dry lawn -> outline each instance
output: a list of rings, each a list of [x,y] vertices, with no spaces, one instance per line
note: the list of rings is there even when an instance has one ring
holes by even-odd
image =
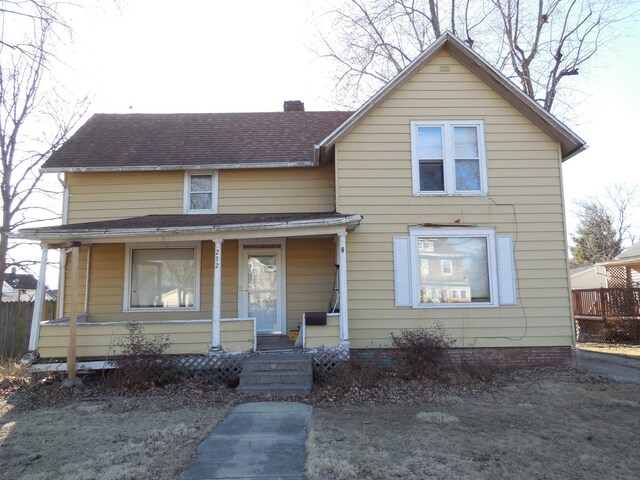
[[[159,403],[153,399],[114,399],[102,401],[77,401],[65,406],[18,412],[6,411],[0,421],[0,478],[32,480],[57,479],[81,480],[98,479],[108,480],[143,479],[175,479],[188,464],[198,445],[209,433],[226,412],[226,407],[210,406],[195,409],[175,404]],[[8,409],[6,403],[1,408]]]
[[[311,479],[563,479],[637,479],[640,466],[640,385],[619,384],[586,375],[548,371],[541,373],[523,374],[513,377],[507,385],[469,397],[445,396],[420,405],[388,406],[374,404],[334,407],[316,407],[308,442],[307,477]]]
[[[576,348],[589,351],[619,355],[634,358],[640,358],[640,345],[620,344],[594,343],[578,343]]]
[[[224,388],[213,388],[209,391],[192,388],[184,393],[178,385],[168,391],[156,390],[129,391],[97,384],[71,389],[63,389],[56,383],[18,387],[26,383],[25,373],[6,360],[0,363],[0,479],[44,480],[49,479],[90,480],[176,479],[190,462],[199,444],[225,415],[234,398],[228,399]]]

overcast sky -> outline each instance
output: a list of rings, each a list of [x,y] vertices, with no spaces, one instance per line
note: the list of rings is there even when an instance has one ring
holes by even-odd
[[[280,111],[284,100],[297,99],[304,101],[307,110],[335,109],[329,62],[318,58],[312,50],[315,31],[311,13],[311,3],[303,0],[245,0],[241,2],[182,0],[128,0],[119,11],[109,7],[87,10],[71,18],[76,40],[65,57],[68,68],[62,75],[71,90],[91,92],[93,99],[90,112],[189,112]],[[615,182],[638,182],[638,150],[630,141],[636,134],[635,120],[640,109],[640,95],[637,83],[640,73],[638,50],[640,46],[640,22],[636,22],[625,38],[618,40],[613,49],[590,68],[588,81],[582,87],[589,97],[577,107],[577,121],[570,126],[589,143],[589,150],[567,161],[563,169],[569,233],[575,231],[574,200],[603,192],[605,184]]]

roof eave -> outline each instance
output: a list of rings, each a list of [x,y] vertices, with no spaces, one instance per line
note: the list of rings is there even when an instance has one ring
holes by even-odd
[[[441,49],[446,47],[449,53],[483,80],[550,136],[560,143],[563,161],[579,153],[586,148],[586,142],[514,85],[508,78],[450,32],[445,32],[432,44],[417,57],[399,74],[382,88],[322,141],[319,146],[327,148],[333,145],[345,137],[359,121],[382,102],[394,91],[407,81],[418,70],[431,60]]]
[[[596,264],[599,266],[608,267],[621,266],[632,265],[636,265],[640,264],[640,256],[633,257],[629,257],[616,260],[615,259],[610,261],[603,262]]]
[[[315,159],[307,160],[280,162],[242,162],[218,164],[207,164],[187,165],[183,164],[167,165],[155,165],[147,166],[141,165],[119,166],[79,167],[42,167],[40,170],[46,173],[71,173],[112,172],[147,171],[167,171],[216,170],[254,169],[281,168],[293,168],[312,167],[317,166]]]
[[[307,220],[295,220],[284,222],[268,222],[241,224],[211,225],[180,227],[115,228],[75,229],[62,229],[57,230],[46,227],[42,229],[26,229],[10,234],[10,238],[26,239],[40,241],[56,241],[72,239],[109,238],[120,238],[136,236],[161,236],[173,234],[193,234],[250,231],[339,226],[343,225],[355,228],[362,219],[362,215],[357,214],[339,218],[331,218]]]

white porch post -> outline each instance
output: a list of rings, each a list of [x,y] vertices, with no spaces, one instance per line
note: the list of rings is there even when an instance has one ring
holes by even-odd
[[[46,279],[46,271],[48,255],[48,245],[42,245],[41,260],[38,280],[31,322],[31,326],[29,344],[29,351],[36,351],[38,348],[40,325],[42,318],[45,297]]]
[[[221,273],[222,251],[223,239],[214,239],[214,255],[213,288],[212,330],[212,335],[211,352],[222,351],[221,344],[220,324],[221,318]]]
[[[342,232],[338,234],[338,260],[339,270],[339,312],[340,334],[340,345],[349,349],[348,316],[348,303],[347,280],[347,268],[346,245],[347,232]]]

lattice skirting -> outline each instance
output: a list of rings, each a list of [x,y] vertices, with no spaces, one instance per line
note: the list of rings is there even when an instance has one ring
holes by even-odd
[[[248,353],[238,354],[223,354],[213,355],[200,355],[180,356],[175,359],[178,367],[182,371],[185,376],[202,381],[209,381],[213,382],[220,381],[228,381],[237,379],[242,369],[242,361],[249,355]]]
[[[314,378],[323,378],[340,368],[344,366],[349,359],[349,350],[347,349],[337,347],[335,348],[319,348],[313,352],[313,362]]]

